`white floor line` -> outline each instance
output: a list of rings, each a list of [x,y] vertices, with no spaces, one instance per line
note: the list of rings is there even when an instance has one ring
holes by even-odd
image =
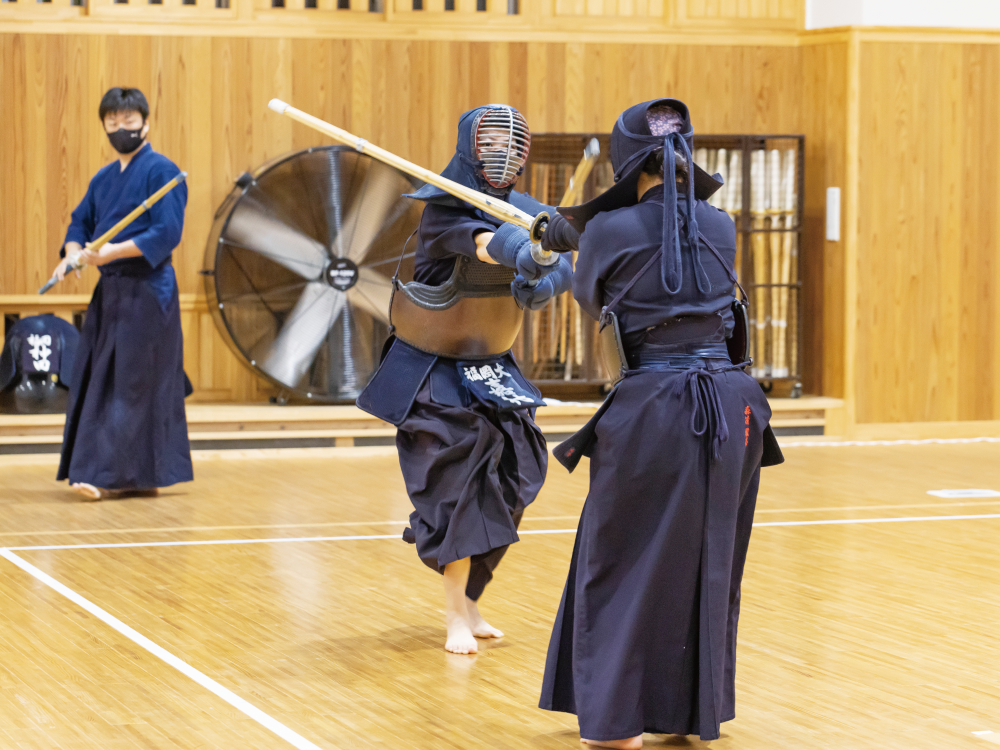
[[[753,527],[807,526],[822,525],[865,524],[911,522],[966,520],[1000,519],[1000,514],[979,514],[981,515],[933,516],[866,519],[848,519],[770,522],[753,523]]]
[[[317,746],[201,672],[175,656],[55,579],[8,550],[0,548],[0,555],[102,621],[152,654],[216,695],[261,725],[300,750],[322,750]]]
[[[326,537],[302,537],[183,541],[159,542],[104,543],[88,544],[27,546],[0,547],[0,551],[41,551],[83,549],[109,549],[257,544],[344,541],[373,540],[401,540],[401,534],[365,535]],[[829,525],[846,525],[888,523],[1000,519],[1000,514],[976,514],[864,519],[846,519],[762,522],[754,523],[753,527],[783,527]],[[576,533],[576,528],[567,529],[519,530],[519,535],[564,534]]]
[[[970,438],[900,440],[839,441],[794,441],[786,442],[779,439],[779,444],[782,449],[793,447],[830,447],[887,446],[914,445],[988,443],[1000,443],[1000,437],[976,437]]]
[[[194,546],[281,543],[310,542],[402,539],[401,533],[396,534],[311,537],[265,538],[247,539],[150,542],[77,544],[73,545],[13,546],[0,548],[13,551],[38,550],[99,549]]]
[[[409,523],[408,519],[391,521],[316,522],[308,523],[202,526],[159,527],[104,529],[80,529],[4,532],[0,532],[0,537],[23,537],[69,535],[113,534],[165,533],[267,529],[323,528],[330,527],[374,526],[385,525],[406,527]],[[522,523],[531,521],[576,520],[578,515],[548,516],[531,516],[523,518]],[[962,503],[944,503],[950,508]],[[992,503],[1000,505],[1000,498]]]

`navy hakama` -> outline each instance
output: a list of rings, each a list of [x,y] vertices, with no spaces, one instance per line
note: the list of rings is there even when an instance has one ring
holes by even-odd
[[[643,733],[700,734],[704,740],[719,737],[719,723],[734,718],[735,646],[742,574],[752,525],[762,454],[762,435],[771,413],[759,385],[741,370],[700,375],[697,382],[686,384],[687,371],[647,371],[627,377],[615,390],[611,402],[596,424],[590,464],[591,487],[581,518],[568,579],[550,642],[540,707],[578,714],[581,736],[596,740],[622,739]],[[722,415],[731,433],[714,460],[710,441],[692,432],[691,419],[712,421]],[[709,398],[692,401],[690,388],[719,394],[721,414],[713,414]]]
[[[101,276],[87,311],[71,380],[61,460],[57,477],[109,489],[139,489],[163,487],[193,479],[184,405],[187,383],[184,373],[178,288],[170,257],[181,236],[187,188],[180,184],[111,241],[133,240],[144,255],[110,262],[99,268]],[[66,239],[84,244],[100,235],[180,172],[174,164],[145,145],[122,172],[117,161],[100,170],[91,183],[86,196],[75,211]]]
[[[450,562],[472,558],[466,595],[477,601],[510,544],[518,541],[517,529],[525,508],[535,499],[544,481],[549,455],[544,437],[533,421],[534,407],[542,403],[539,391],[524,378],[510,352],[487,362],[465,363],[427,353],[396,339],[357,403],[358,407],[396,426],[400,466],[414,510],[403,538],[416,546],[421,562],[441,574]],[[427,201],[418,231],[415,258],[415,281],[438,286],[450,277],[458,254],[476,258],[475,236],[481,232],[494,232],[503,222],[447,195],[426,199],[427,189],[414,195]],[[469,383],[461,374],[464,365],[502,366],[503,383],[531,404],[499,404],[480,383]],[[525,210],[537,212],[545,208],[528,196],[513,192],[508,200]]]
[[[462,394],[449,382],[456,362],[442,357],[420,390],[406,419],[399,425],[396,440],[402,473],[414,508],[404,538],[416,544],[419,557],[430,568],[442,573],[446,564],[469,557],[472,565],[466,592],[469,599],[478,600],[509,545],[518,541],[517,529],[525,508],[535,499],[544,481],[548,456],[546,441],[532,419],[533,409],[499,410],[496,406]],[[513,362],[508,356],[505,369],[513,370]],[[398,341],[393,346],[407,346]]]
[[[550,644],[539,707],[577,714],[583,738],[602,741],[630,738],[644,733],[699,734],[706,740],[719,738],[719,724],[735,717],[735,657],[741,586],[765,445],[769,439],[770,406],[756,381],[731,362],[725,341],[733,330],[735,229],[729,217],[702,200],[676,204],[678,233],[688,238],[683,256],[663,240],[665,186],[651,188],[636,205],[635,172],[644,162],[640,152],[622,208],[597,212],[582,232],[573,291],[582,308],[597,319],[606,305],[618,314],[629,371],[585,428],[553,451],[571,471],[582,455],[590,456],[591,482]]]

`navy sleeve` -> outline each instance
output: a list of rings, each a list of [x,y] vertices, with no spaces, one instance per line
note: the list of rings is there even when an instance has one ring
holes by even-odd
[[[99,174],[90,181],[85,196],[71,214],[71,221],[64,241],[64,245],[70,242],[77,242],[82,246],[93,239],[93,235],[96,225],[96,215],[94,194],[96,182]]]
[[[542,204],[527,193],[520,193],[512,190],[507,201],[517,208],[530,214],[536,217],[540,212],[545,212],[551,215],[555,211],[555,207]]]
[[[477,257],[475,236],[482,232],[495,232],[501,222],[492,223],[485,219],[480,219],[471,209],[445,206],[436,204],[427,204],[422,215],[419,231],[423,249],[429,258],[439,259],[457,255],[465,255],[473,258]]]
[[[604,256],[610,248],[614,247],[613,242],[608,242],[605,238],[603,215],[599,215],[589,222],[580,238],[580,247],[572,277],[573,295],[582,309],[595,319],[599,319],[604,303],[604,284],[606,268]]]
[[[149,209],[151,224],[147,230],[131,238],[150,265],[156,268],[170,256],[173,250],[180,242],[183,229],[184,215],[187,199],[187,184],[183,182],[175,187]],[[176,176],[180,170],[166,159],[153,165],[147,178],[147,196],[151,195]]]

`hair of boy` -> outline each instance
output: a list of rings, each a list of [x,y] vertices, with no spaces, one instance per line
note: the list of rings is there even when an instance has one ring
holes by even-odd
[[[146,97],[138,88],[114,87],[106,92],[101,101],[99,108],[99,118],[103,121],[108,114],[127,111],[136,111],[140,113],[144,122],[149,117],[149,107]]]

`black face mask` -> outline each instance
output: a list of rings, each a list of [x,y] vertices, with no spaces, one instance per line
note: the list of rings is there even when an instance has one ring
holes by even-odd
[[[136,150],[143,143],[142,128],[133,130],[123,129],[108,133],[108,137],[115,150],[122,154],[127,154]]]

